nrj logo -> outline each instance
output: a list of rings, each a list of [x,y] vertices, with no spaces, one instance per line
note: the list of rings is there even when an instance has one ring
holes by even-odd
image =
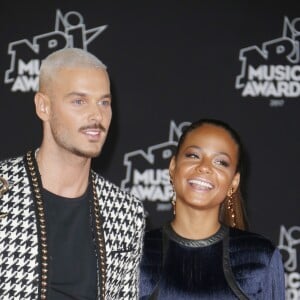
[[[239,59],[241,62],[241,72],[236,79],[235,88],[241,91],[242,97],[260,97],[277,100],[284,98],[298,98],[300,94],[300,18],[296,18],[290,21],[286,16],[284,20],[282,37],[277,38],[265,42],[260,46],[251,46],[241,49],[239,55]]]
[[[300,249],[300,226],[294,226],[288,229],[283,225],[281,225],[280,230],[279,243],[278,247],[280,250],[283,258],[285,273],[286,297],[287,300],[300,300],[300,276],[299,269],[300,263],[299,265]]]
[[[128,153],[124,155],[124,164],[126,167],[126,177],[121,183],[121,187],[129,191],[135,195],[140,199],[147,202],[151,206],[151,204],[157,204],[154,210],[161,211],[170,209],[170,200],[172,192],[172,186],[171,188],[168,168],[170,160],[176,148],[180,136],[185,126],[191,124],[185,121],[177,126],[174,121],[170,122],[169,136],[168,141],[151,146],[145,151],[141,149]]]
[[[104,25],[89,29],[87,29],[81,14],[75,11],[70,11],[63,15],[61,11],[57,9],[54,31],[49,32],[39,35],[33,37],[31,41],[27,39],[20,40],[9,43],[8,48],[8,54],[11,56],[10,67],[5,73],[4,83],[11,85],[11,92],[23,92],[36,91],[38,88],[38,79],[40,63],[42,59],[52,52],[63,48],[72,47],[81,48],[86,50],[88,45],[100,34],[106,29],[107,25]]]

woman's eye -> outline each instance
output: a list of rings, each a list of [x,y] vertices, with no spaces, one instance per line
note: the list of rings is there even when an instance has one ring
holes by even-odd
[[[216,164],[221,166],[228,167],[229,165],[228,161],[221,159],[217,159],[215,162]]]
[[[193,153],[187,153],[186,152],[185,157],[190,158],[199,158],[199,156],[197,154]]]

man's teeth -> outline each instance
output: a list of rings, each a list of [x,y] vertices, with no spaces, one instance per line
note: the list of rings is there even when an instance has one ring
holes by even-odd
[[[99,133],[99,131],[86,131],[87,134],[92,135],[98,135]]]
[[[214,188],[213,187],[213,185],[208,182],[200,180],[189,180],[189,183],[197,185],[203,187],[210,189]]]

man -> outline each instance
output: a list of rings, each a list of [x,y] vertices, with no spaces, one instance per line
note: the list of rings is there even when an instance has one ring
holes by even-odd
[[[70,48],[57,51],[48,56],[41,64],[39,90],[34,97],[36,112],[43,124],[43,138],[40,148],[35,151],[30,151],[23,157],[8,159],[0,163],[0,181],[0,299],[45,299],[49,300],[86,299],[137,299],[138,264],[140,259],[142,238],[144,227],[144,216],[141,202],[106,180],[91,170],[91,159],[99,155],[106,138],[112,117],[110,83],[106,68],[95,56],[81,49]]]

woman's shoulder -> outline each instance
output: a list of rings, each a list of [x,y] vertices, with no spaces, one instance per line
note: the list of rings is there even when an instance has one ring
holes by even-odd
[[[274,299],[274,295],[276,295],[276,299],[284,299],[284,273],[281,254],[276,246],[267,238],[262,235],[257,233],[230,228],[229,231],[229,245],[228,249],[231,267],[235,278],[243,291],[248,295],[261,295],[262,290],[264,294],[263,299]],[[251,299],[257,297],[250,297]]]
[[[266,237],[260,234],[253,232],[245,230],[242,230],[234,228],[230,228],[229,231],[229,244],[232,251],[238,250],[239,251],[243,250],[248,252],[249,251],[253,252],[269,254],[272,255],[276,248],[272,241]]]
[[[146,228],[145,233],[144,235],[145,239],[154,239],[161,238],[163,229],[162,227],[153,229],[148,230],[150,229],[147,230]]]
[[[147,230],[144,235],[143,247],[143,251],[141,263],[140,267],[142,271],[146,270],[151,273],[156,273],[159,268],[160,268],[162,259],[162,245],[163,247],[162,238],[162,228],[158,228],[158,229]],[[149,271],[152,270],[151,272]]]

